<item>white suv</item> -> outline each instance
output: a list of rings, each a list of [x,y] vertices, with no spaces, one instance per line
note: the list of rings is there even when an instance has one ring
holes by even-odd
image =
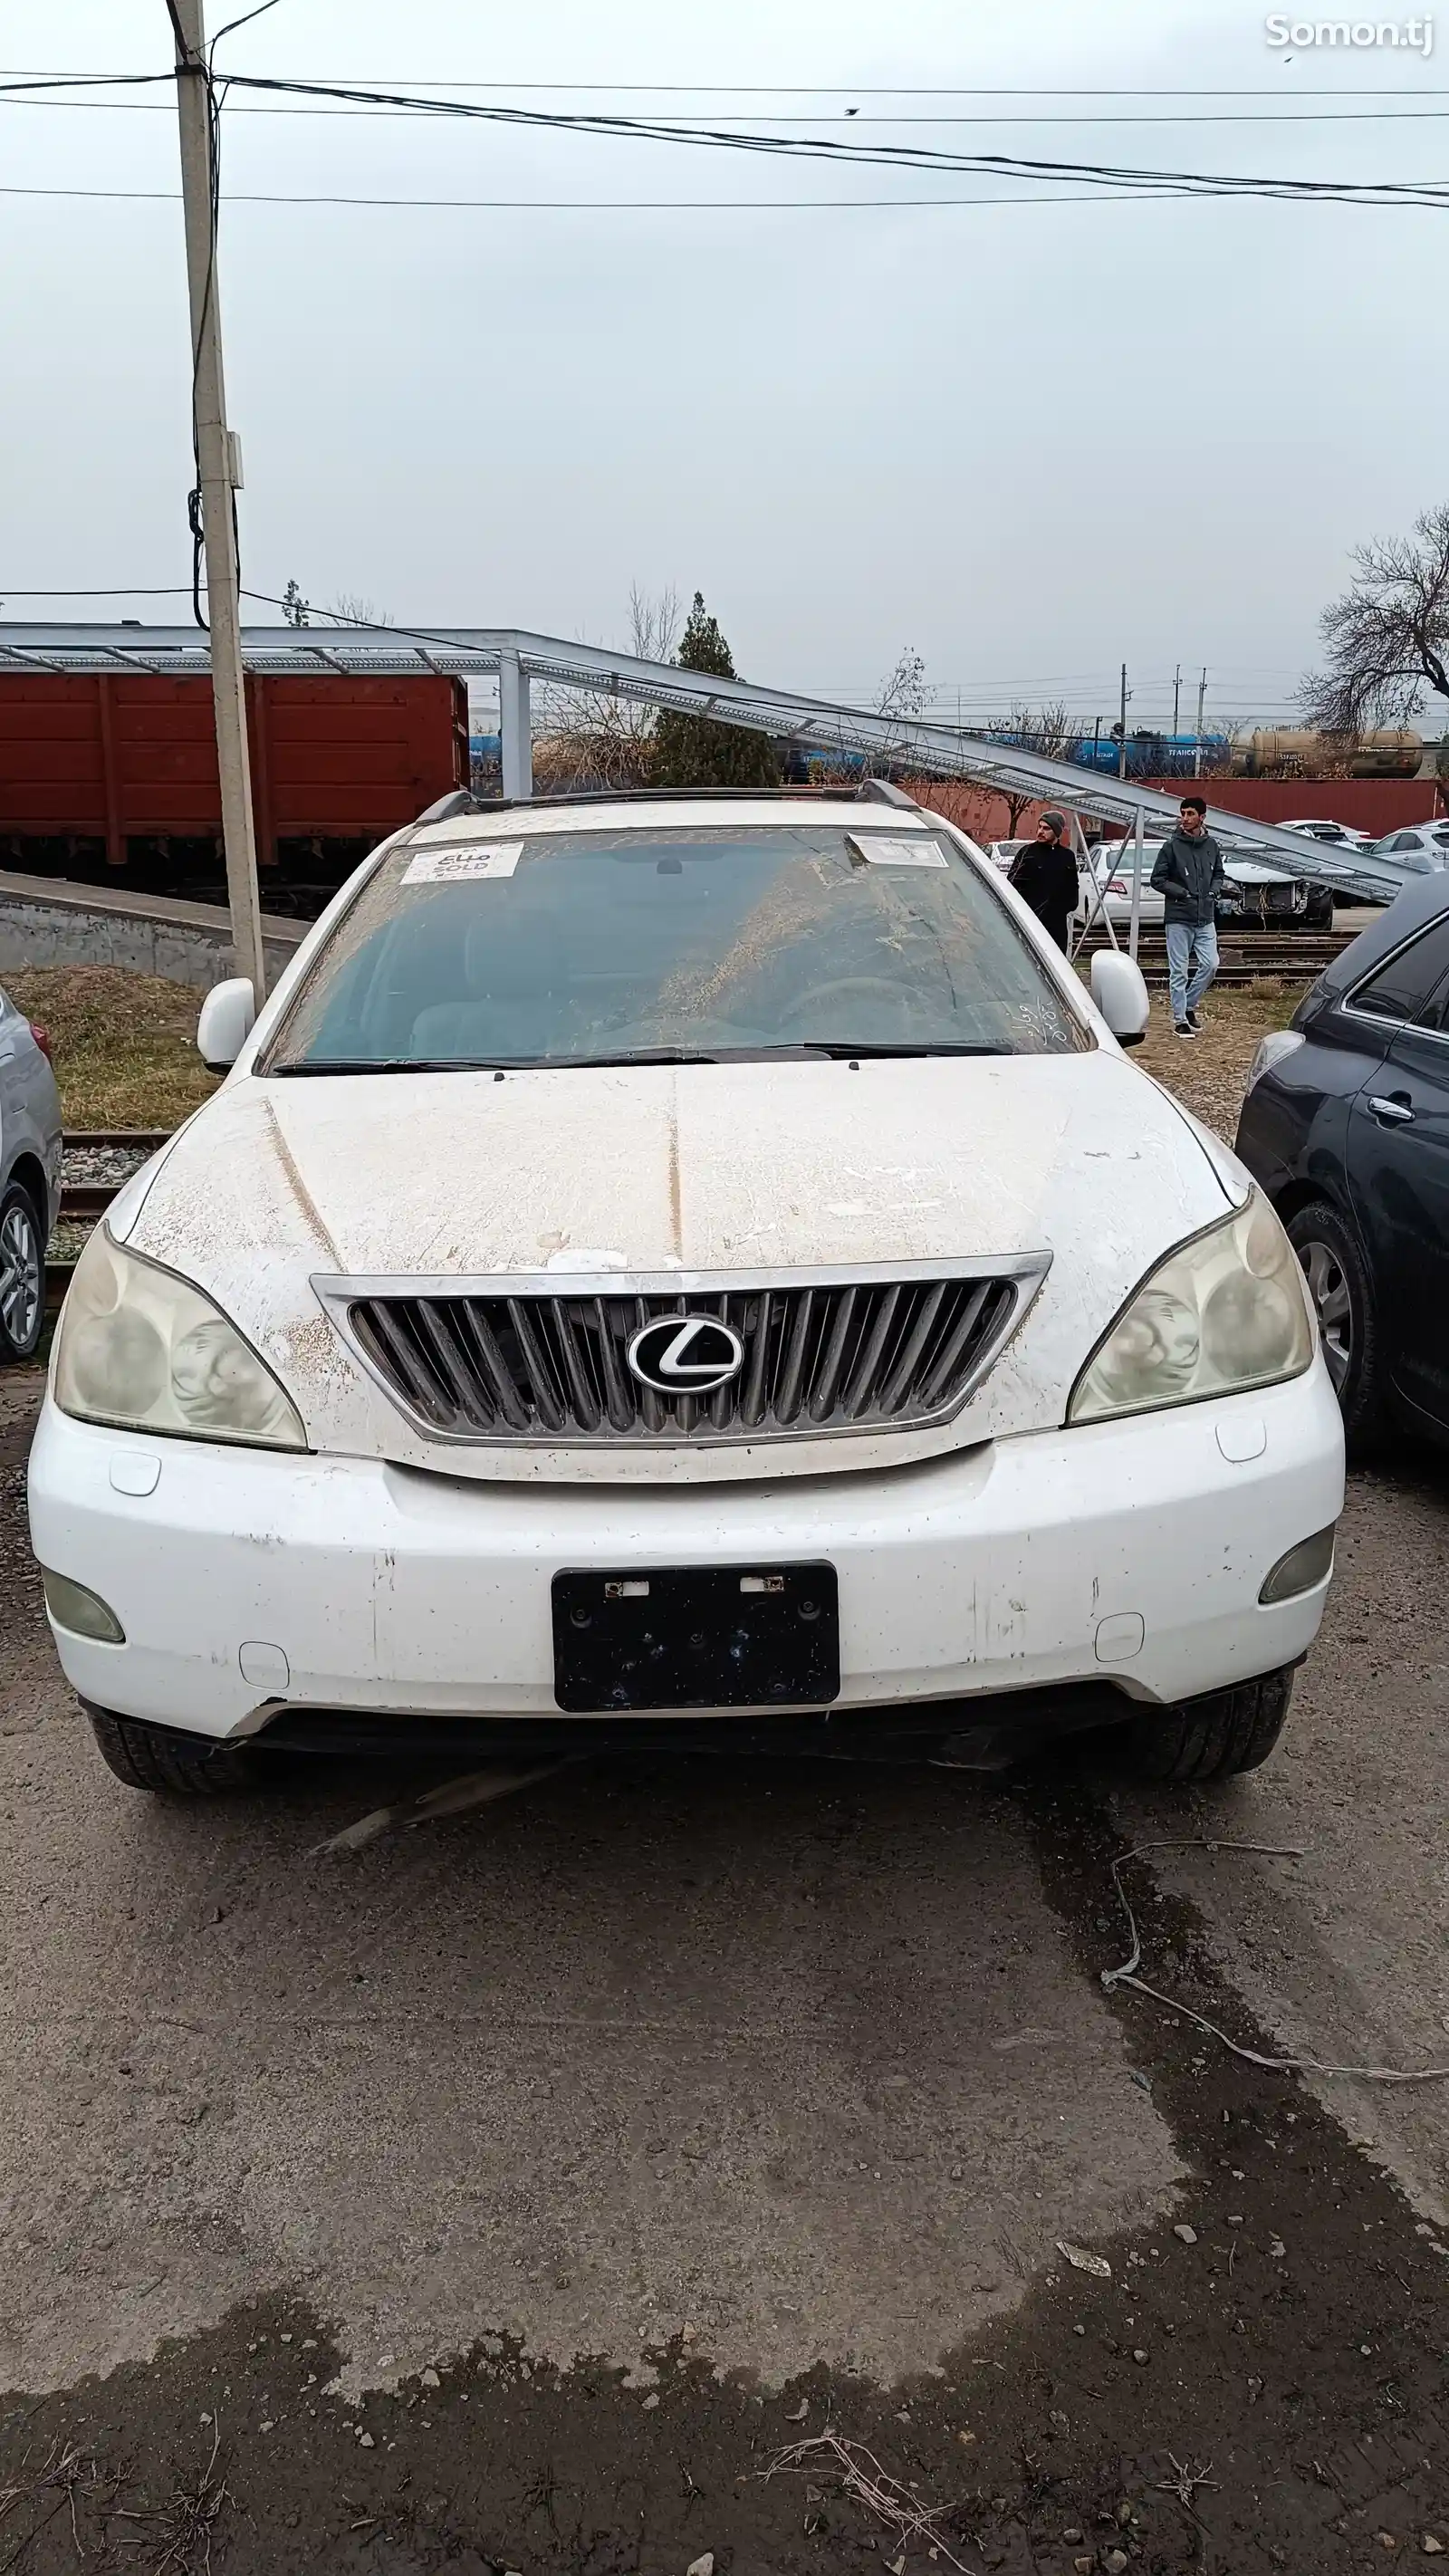
[[[1147,1020],[1141,976],[1120,956],[1095,961],[1095,1002],[972,842],[889,789],[850,795],[587,799],[428,816],[377,851],[314,928],[254,1027],[248,986],[220,986],[202,1009],[202,1053],[233,1066],[225,1086],[125,1189],[76,1270],[31,1463],[30,1515],[58,1650],[113,1770],[139,1787],[210,1790],[248,1776],[257,1747],[455,1757],[627,1744],[897,1749],[987,1768],[1051,1734],[1118,1721],[1150,1772],[1199,1779],[1261,1761],[1320,1620],[1343,1491],[1342,1431],[1301,1276],[1276,1217],[1233,1156],[1124,1056]]]

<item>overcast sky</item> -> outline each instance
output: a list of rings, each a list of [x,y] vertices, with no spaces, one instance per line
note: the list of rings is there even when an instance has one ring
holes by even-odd
[[[406,623],[506,624],[623,643],[629,588],[704,590],[746,675],[858,698],[912,645],[943,713],[1064,695],[1085,719],[1114,717],[1118,663],[1130,664],[1133,723],[1170,720],[1176,663],[1188,722],[1205,663],[1210,717],[1287,718],[1323,602],[1344,584],[1350,546],[1449,496],[1449,353],[1442,328],[1449,213],[1218,201],[1065,202],[1047,187],[386,115],[266,112],[238,91],[225,112],[221,272],[231,418],[244,443],[243,579],[261,593],[360,594]],[[719,12],[668,1],[282,0],[221,47],[230,70],[456,92],[497,102],[661,114],[758,130],[1166,168],[1337,178],[1438,177],[1449,97],[1449,17],[1442,51],[1275,51],[1250,0],[1043,0],[1008,11],[973,0],[737,0]],[[0,593],[6,615],[186,617],[185,599],[29,600],[24,591],[187,581],[188,357],[180,206],[172,199],[0,193]],[[3,190],[176,190],[174,98],[159,84],[117,107],[0,106]],[[165,0],[0,0],[0,75],[166,71],[171,56]],[[248,195],[568,201],[532,209],[243,202]],[[208,0],[212,29],[247,0]],[[611,211],[595,200],[693,201]]]

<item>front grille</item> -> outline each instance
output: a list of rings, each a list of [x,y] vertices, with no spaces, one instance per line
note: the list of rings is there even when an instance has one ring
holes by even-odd
[[[837,1273],[821,1284],[751,1282],[626,1294],[606,1281],[571,1290],[435,1289],[423,1294],[318,1282],[329,1303],[344,1314],[357,1347],[395,1399],[431,1433],[450,1439],[525,1442],[738,1441],[915,1427],[951,1416],[990,1364],[1046,1265],[1038,1261],[984,1274],[860,1279]],[[637,1381],[627,1365],[627,1346],[642,1326],[677,1315],[713,1318],[734,1329],[745,1347],[738,1376],[711,1395],[663,1395]]]

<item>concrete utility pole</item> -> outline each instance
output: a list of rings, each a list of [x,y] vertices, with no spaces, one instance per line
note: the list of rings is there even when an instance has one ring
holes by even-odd
[[[1202,773],[1202,741],[1205,697],[1208,675],[1206,665],[1202,669],[1198,693],[1194,764],[1194,775],[1200,777]]]
[[[1181,664],[1176,666],[1174,686],[1173,736],[1175,741],[1178,732],[1180,697],[1182,675]]]
[[[204,533],[212,682],[225,854],[236,973],[251,980],[259,1008],[265,994],[265,972],[248,752],[234,499],[241,482],[239,446],[226,421],[213,200],[209,91],[204,52],[203,0],[171,0],[175,32],[181,166],[193,364],[193,414]]]
[[[1127,775],[1127,744],[1126,719],[1129,696],[1127,681],[1127,667],[1124,661],[1121,669],[1118,776],[1124,780]]]

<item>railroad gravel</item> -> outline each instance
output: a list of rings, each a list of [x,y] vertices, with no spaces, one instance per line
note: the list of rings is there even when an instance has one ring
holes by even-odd
[[[119,1186],[148,1159],[154,1149],[150,1144],[89,1146],[75,1144],[67,1139],[64,1148],[62,1170],[63,1184],[70,1186]]]

